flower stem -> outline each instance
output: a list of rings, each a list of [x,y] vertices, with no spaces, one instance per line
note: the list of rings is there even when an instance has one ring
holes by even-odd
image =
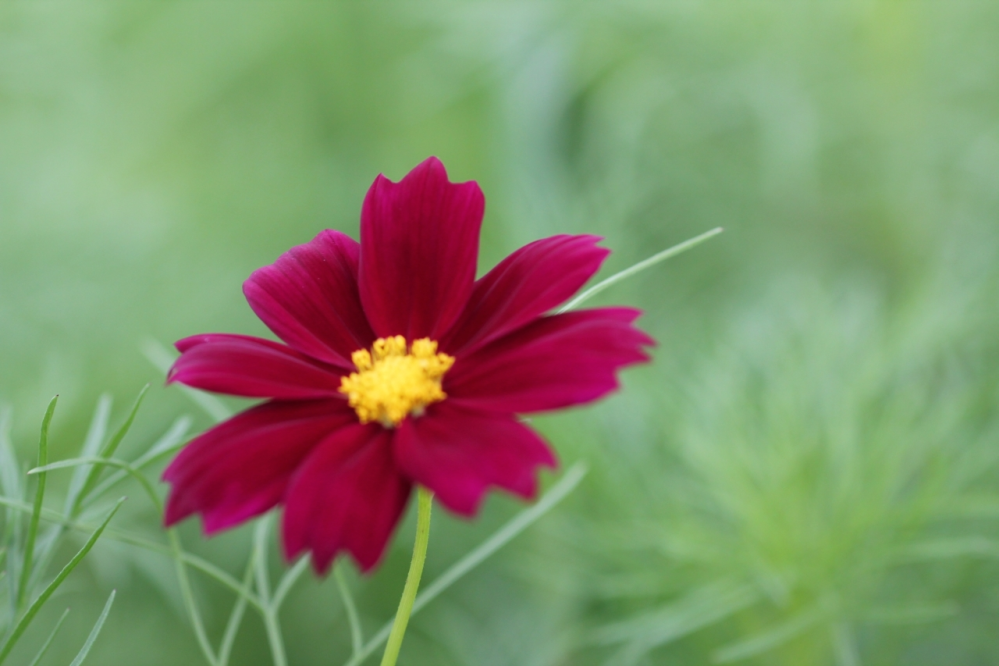
[[[433,493],[421,486],[418,490],[418,514],[415,543],[410,567],[391,633],[380,666],[395,666],[417,593],[425,562],[428,543]]]

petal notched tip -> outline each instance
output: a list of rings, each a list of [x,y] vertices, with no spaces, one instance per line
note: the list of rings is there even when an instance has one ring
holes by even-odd
[[[655,343],[650,337],[632,325],[641,312],[632,308],[605,308],[579,311],[539,318],[530,324],[484,347],[458,362],[445,378],[444,389],[452,398],[480,409],[497,412],[528,413],[552,410],[588,402],[600,398],[618,387],[617,373],[624,367],[650,360],[645,348]]]
[[[382,175],[378,176],[365,197],[361,215],[361,254],[359,272],[359,288],[364,310],[378,337],[400,334],[410,339],[425,337],[438,339],[453,325],[468,301],[475,275],[480,228],[484,212],[485,200],[477,182],[451,183],[441,161],[430,157],[396,183]]]
[[[322,362],[349,368],[350,353],[371,343],[374,338],[361,306],[357,283],[360,247],[357,241],[336,230],[324,230],[309,242],[292,248],[283,254],[272,264],[255,270],[243,285],[243,291],[250,306],[261,320],[280,338],[295,349]]]
[[[568,300],[599,270],[610,251],[596,245],[603,238],[592,235],[558,235],[532,242],[512,253],[480,279],[476,281],[467,306],[460,319],[442,342],[442,347],[450,352],[467,354],[524,326]]]

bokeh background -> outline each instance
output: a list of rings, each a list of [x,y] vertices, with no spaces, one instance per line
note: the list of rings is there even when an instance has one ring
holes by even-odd
[[[997,264],[999,205],[999,4],[985,1],[681,2],[10,2],[0,6],[0,398],[13,413],[12,440],[30,461],[45,403],[58,392],[51,458],[76,456],[100,393],[114,395],[113,424],[145,383],[153,386],[122,452],[138,453],[185,413],[202,429],[212,422],[145,358],[142,345],[211,330],[266,335],[239,291],[248,273],[328,227],[356,236],[361,198],[378,172],[396,180],[429,154],[441,157],[454,180],[478,180],[488,198],[479,271],[526,242],[555,233],[594,233],[613,251],[602,276],[717,225],[725,234],[598,297],[644,308],[642,326],[659,340],[652,365],[625,372],[623,392],[598,405],[534,420],[568,464],[583,459],[591,472],[571,498],[413,619],[401,665],[810,664],[978,664],[999,662],[999,486]],[[103,538],[23,641],[26,662],[64,606],[74,608],[45,665],[71,661],[113,587],[118,599],[88,661],[108,666],[202,664],[168,559]],[[349,654],[349,633],[333,583],[309,578],[297,586],[282,617],[292,665],[340,664]],[[495,496],[474,524],[436,513],[425,580],[432,578],[523,507]],[[368,633],[391,617],[407,566],[413,529],[410,515],[381,570],[368,579],[347,568]],[[187,547],[239,576],[251,534],[245,528],[205,542],[191,520],[182,531]],[[113,526],[161,539],[156,513],[134,487]],[[212,638],[220,636],[233,597],[213,582],[194,577]],[[251,613],[237,641],[233,664],[270,664],[261,624]],[[51,474],[55,505],[69,475]]]

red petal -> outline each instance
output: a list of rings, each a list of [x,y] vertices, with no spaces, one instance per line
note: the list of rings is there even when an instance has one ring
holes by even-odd
[[[432,156],[416,167],[397,184],[379,175],[365,198],[361,218],[360,295],[369,321],[379,337],[400,334],[411,340],[426,337],[438,340],[455,321],[468,301],[475,275],[480,227],[484,210],[484,198],[476,182],[454,184],[449,181],[444,166]]]
[[[221,334],[204,334],[177,341],[176,346],[182,353],[168,374],[168,382],[177,382],[204,390],[249,397],[296,398],[329,397],[338,393],[342,370],[318,362],[282,344],[263,339],[248,336]]]
[[[537,491],[536,472],[539,466],[556,467],[556,460],[545,442],[533,431],[510,416],[485,413],[463,408],[454,401],[448,400],[430,408],[424,417],[406,419],[399,427],[395,443],[396,459],[407,475],[433,491],[441,502],[451,510],[466,516],[474,516],[489,486],[500,487],[527,499],[533,499]]]
[[[356,424],[338,431],[322,442],[306,460],[292,481],[286,498],[283,522],[283,538],[286,557],[290,560],[307,550],[311,550],[313,565],[320,575],[324,574],[341,549],[349,551],[362,570],[367,572],[378,563],[407,503],[411,490],[411,482],[399,473],[392,456],[392,433],[380,426]]]
[[[165,514],[165,524],[171,525],[195,513],[202,514],[205,532],[210,534],[239,524],[274,507],[282,499],[293,472],[316,445],[332,432],[356,422],[356,416],[342,399],[312,401],[268,402],[250,409],[218,425],[191,441],[164,471],[163,479],[172,485]]]
[[[601,238],[589,235],[559,235],[530,243],[510,255],[476,283],[466,308],[457,324],[441,343],[441,348],[451,353],[467,353],[522,326],[567,300],[595,273],[609,253],[607,249],[596,247]]]
[[[459,358],[444,379],[444,390],[450,396],[476,408],[503,412],[524,413],[548,410],[591,401],[604,395],[617,387],[616,371],[624,366],[649,360],[642,347],[654,344],[652,338],[630,325],[641,312],[628,308],[608,308],[574,312],[542,318],[483,348],[469,356]]]
[[[255,313],[277,336],[296,349],[321,361],[350,369],[354,368],[350,358],[352,351],[370,347],[374,337],[361,305],[357,284],[358,266],[360,250],[357,242],[339,231],[325,230],[309,243],[294,247],[279,257],[275,263],[256,270],[244,284],[244,294]]]

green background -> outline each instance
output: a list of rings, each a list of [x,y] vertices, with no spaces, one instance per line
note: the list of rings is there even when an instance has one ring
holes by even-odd
[[[725,234],[598,297],[646,310],[640,325],[659,340],[652,365],[624,372],[625,390],[599,405],[533,420],[567,463],[585,459],[592,471],[572,498],[414,619],[401,665],[745,664],[979,664],[999,661],[999,534],[996,273],[999,209],[999,4],[984,1],[690,2],[377,3],[347,2],[11,2],[0,5],[0,400],[13,407],[13,440],[30,460],[47,400],[60,393],[51,458],[75,456],[99,393],[115,395],[114,424],[145,382],[153,387],[122,450],[135,455],[185,412],[202,428],[211,423],[143,357],[142,344],[212,331],[266,334],[241,297],[241,284],[251,271],[328,227],[356,236],[361,200],[378,172],[396,180],[430,154],[442,158],[453,180],[478,180],[487,198],[480,272],[525,242],[556,233],[599,233],[613,252],[601,276],[715,226]],[[45,664],[69,663],[113,587],[119,596],[88,663],[108,665],[200,664],[168,559],[103,539],[23,641],[26,662],[65,605],[74,610]],[[282,618],[292,664],[339,664],[348,656],[349,634],[333,582],[310,579],[297,587]],[[473,524],[436,513],[426,577],[432,578],[522,507],[497,495]],[[368,579],[349,572],[369,634],[392,615],[413,538],[410,516],[380,571]],[[181,531],[188,547],[235,573],[244,565],[249,534],[245,528],[202,543],[194,520]],[[113,525],[161,539],[156,516],[137,490]],[[211,632],[220,635],[232,597],[209,581],[195,580]],[[248,617],[232,663],[270,664],[260,622]],[[69,475],[51,474],[56,495]]]

